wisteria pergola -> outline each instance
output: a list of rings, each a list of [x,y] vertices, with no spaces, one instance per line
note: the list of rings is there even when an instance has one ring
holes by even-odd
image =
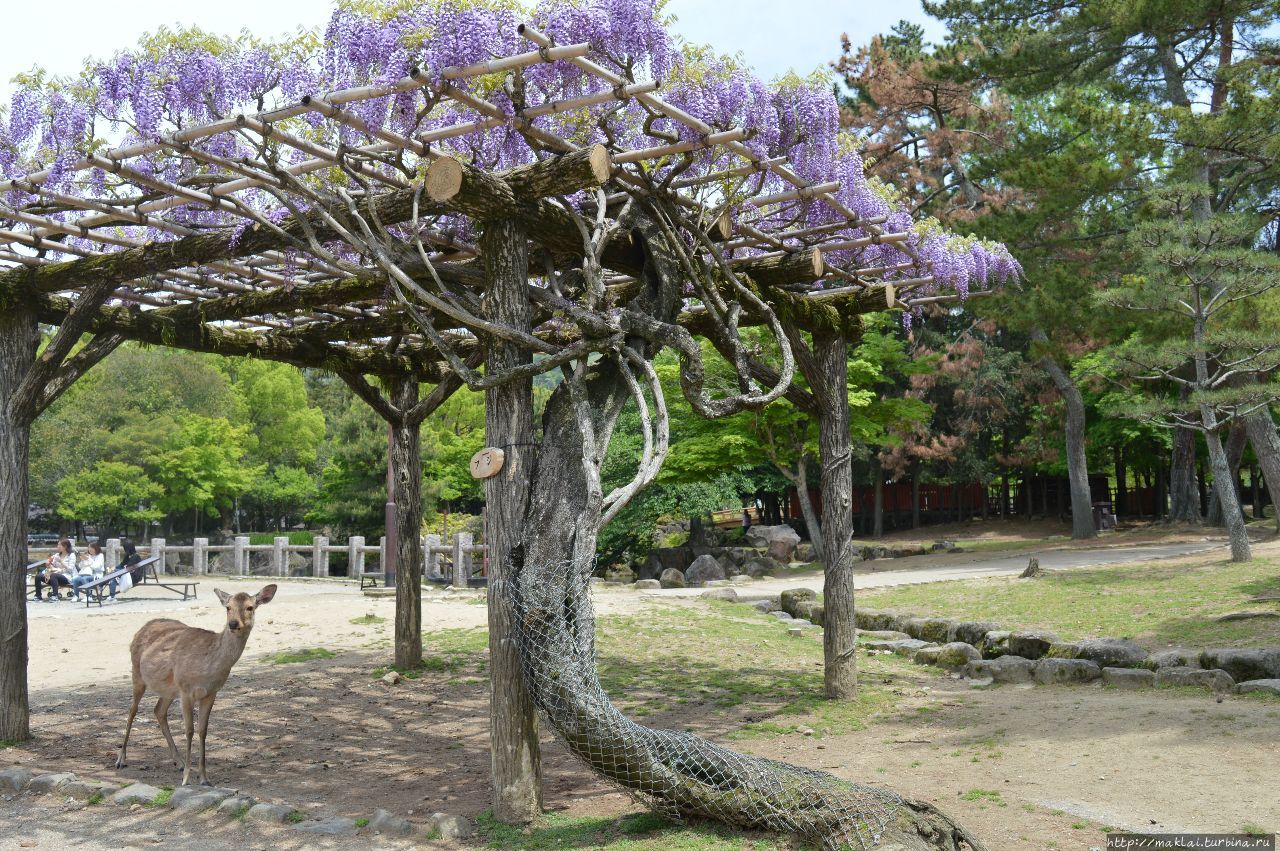
[[[504,468],[485,483],[490,579],[493,764],[496,814],[517,820],[540,804],[535,704],[583,760],[663,812],[797,832],[832,847],[946,848],[979,847],[977,841],[930,807],[813,772],[741,756],[686,734],[649,730],[620,717],[598,686],[588,588],[597,531],[657,474],[667,449],[667,410],[652,358],[667,346],[679,355],[682,392],[701,416],[719,417],[787,398],[823,417],[824,556],[828,572],[827,679],[853,666],[850,488],[845,352],[865,313],[947,300],[1017,269],[1003,249],[920,227],[886,189],[867,182],[851,141],[835,135],[830,93],[798,83],[770,89],[735,68],[674,58],[648,3],[547,6],[534,15],[548,32],[495,12],[444,7],[375,18],[340,9],[318,58],[249,46],[217,55],[201,46],[125,55],[97,68],[93,92],[54,92],[36,105],[17,96],[0,147],[0,388],[0,553],[7,581],[0,602],[0,739],[27,736],[24,589],[27,440],[32,419],[122,340],[279,361],[336,372],[391,425],[397,574],[396,663],[420,662],[420,423],[462,385],[485,393],[487,444],[505,451]],[[619,414],[626,404],[639,408],[645,444],[632,481],[608,494],[601,489],[600,465]],[[554,370],[563,378],[535,429],[531,379]],[[735,376],[726,387],[709,380],[703,356],[711,347]],[[118,145],[90,144],[94,119],[114,125]],[[38,357],[39,324],[58,327]]]

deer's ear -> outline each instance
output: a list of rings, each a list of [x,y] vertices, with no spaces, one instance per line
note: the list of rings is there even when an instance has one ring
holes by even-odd
[[[230,598],[229,594],[219,589],[214,589],[215,594],[223,605],[226,606]]]
[[[272,600],[278,587],[274,584],[270,585],[266,586],[254,597],[259,605],[268,603]]]

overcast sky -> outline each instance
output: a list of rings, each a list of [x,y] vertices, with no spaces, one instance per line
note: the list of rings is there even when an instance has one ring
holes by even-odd
[[[77,72],[86,56],[107,57],[119,48],[133,46],[142,34],[163,25],[195,25],[217,33],[235,34],[245,27],[257,35],[269,37],[293,31],[300,27],[321,28],[327,21],[332,6],[328,0],[216,0],[204,4],[171,0],[126,0],[109,10],[98,0],[64,0],[20,3],[10,0],[4,3],[5,33],[0,39],[0,94],[7,103],[10,78],[37,65],[59,74]],[[793,69],[806,74],[838,56],[840,32],[848,32],[856,43],[863,43],[905,17],[927,24],[929,38],[940,39],[943,28],[925,17],[917,0],[902,3],[862,0],[671,0],[667,10],[678,18],[675,31],[692,41],[710,44],[724,53],[740,53],[763,77],[772,78]]]

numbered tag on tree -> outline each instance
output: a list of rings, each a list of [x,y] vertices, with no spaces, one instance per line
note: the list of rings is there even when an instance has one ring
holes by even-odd
[[[484,448],[476,453],[470,461],[470,474],[477,479],[485,479],[496,475],[503,467],[505,455],[504,450],[497,448]]]

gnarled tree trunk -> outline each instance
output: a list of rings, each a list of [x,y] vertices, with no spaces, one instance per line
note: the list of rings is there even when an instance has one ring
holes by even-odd
[[[1227,440],[1224,447],[1229,467],[1232,473],[1229,485],[1239,494],[1238,482],[1239,472],[1247,442],[1247,429],[1243,420],[1234,420],[1229,430]],[[1209,526],[1225,526],[1222,505],[1217,492],[1222,485],[1215,479],[1210,496],[1206,522]]]
[[[1086,539],[1096,537],[1097,533],[1093,520],[1092,500],[1088,478],[1088,465],[1085,439],[1086,423],[1084,402],[1078,387],[1066,370],[1049,354],[1040,359],[1043,366],[1063,400],[1066,408],[1065,440],[1072,512],[1073,539]],[[1048,337],[1040,328],[1032,331],[1032,338],[1047,343]]]
[[[1258,458],[1269,493],[1275,506],[1277,496],[1280,492],[1280,438],[1269,410],[1261,409],[1244,418],[1249,440]],[[1280,531],[1280,505],[1276,505],[1276,528]]]
[[[406,670],[418,667],[422,660],[421,596],[422,592],[423,554],[421,547],[422,503],[421,494],[422,472],[420,441],[421,423],[404,415],[418,402],[419,386],[417,377],[403,376],[392,379],[391,403],[402,415],[391,423],[390,470],[389,482],[394,488],[394,512],[396,607],[395,636],[395,665]]]

